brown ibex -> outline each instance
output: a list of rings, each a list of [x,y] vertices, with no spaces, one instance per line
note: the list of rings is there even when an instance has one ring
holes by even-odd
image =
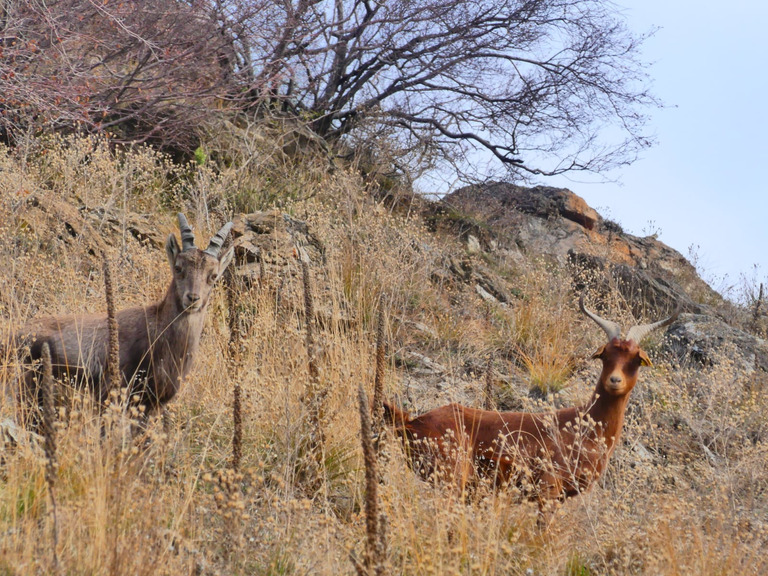
[[[637,344],[645,335],[674,321],[678,312],[660,322],[632,327],[622,340],[620,325],[597,316],[585,307],[581,296],[580,309],[606,332],[609,341],[591,357],[602,360],[602,371],[590,400],[583,406],[566,408],[547,413],[501,412],[476,409],[454,404],[442,406],[415,418],[389,405],[385,405],[385,416],[405,443],[414,467],[425,478],[442,473],[462,487],[479,476],[489,477],[497,486],[515,485],[528,498],[538,501],[540,511],[550,502],[564,499],[586,491],[603,472],[620,436],[629,395],[636,383],[640,366],[651,366],[650,358]]]
[[[222,254],[221,250],[232,226],[231,222],[225,224],[211,240],[205,251],[195,247],[193,233],[184,214],[178,214],[182,243],[180,247],[174,234],[169,235],[165,247],[172,274],[172,280],[163,299],[153,305],[125,309],[116,313],[118,328],[120,382],[110,382],[106,370],[108,351],[108,322],[105,314],[71,315],[34,319],[17,332],[14,338],[17,347],[25,351],[22,360],[29,364],[39,359],[44,342],[50,346],[54,377],[91,389],[98,402],[105,401],[111,390],[123,387],[149,412],[163,406],[173,398],[190,370],[197,353],[212,288],[232,259],[232,248]],[[35,370],[28,366],[22,379],[20,392],[23,408],[37,396]]]

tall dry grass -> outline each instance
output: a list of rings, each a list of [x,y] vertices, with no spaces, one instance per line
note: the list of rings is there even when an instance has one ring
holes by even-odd
[[[554,265],[532,262],[508,276],[523,298],[488,310],[471,287],[445,278],[446,258],[468,258],[456,239],[432,235],[415,215],[391,213],[368,199],[357,176],[340,168],[328,176],[314,159],[299,192],[289,179],[302,171],[302,162],[270,171],[268,181],[246,167],[175,166],[147,149],[115,155],[100,141],[51,139],[23,155],[3,150],[0,160],[0,250],[0,342],[33,315],[105,310],[99,247],[113,263],[117,308],[159,299],[170,280],[162,247],[135,239],[129,225],[137,213],[152,213],[151,224],[161,240],[174,229],[172,211],[184,209],[201,234],[216,226],[220,212],[267,204],[269,190],[294,190],[280,200],[281,208],[305,220],[324,245],[324,262],[312,262],[316,324],[313,375],[307,361],[305,314],[300,300],[282,299],[257,283],[228,295],[222,285],[215,291],[197,365],[172,404],[175,417],[165,432],[161,421],[149,421],[146,445],[132,442],[125,436],[127,414],[115,401],[101,418],[91,399],[74,394],[58,411],[55,481],[59,541],[53,561],[45,455],[35,441],[4,449],[0,482],[0,574],[27,575],[58,572],[68,574],[356,574],[349,557],[365,558],[365,474],[359,441],[358,384],[372,392],[376,374],[375,346],[380,294],[387,293],[389,363],[382,386],[385,398],[401,394],[401,370],[390,359],[405,349],[419,350],[463,378],[465,365],[495,351],[494,372],[502,372],[523,397],[529,387],[545,385],[557,404],[585,401],[599,369],[585,359],[603,336],[579,318],[567,271]],[[765,377],[725,358],[707,369],[655,357],[656,368],[643,371],[628,410],[623,442],[610,463],[608,473],[590,492],[563,505],[547,534],[536,532],[536,507],[481,488],[469,501],[442,487],[421,482],[408,467],[399,445],[383,437],[379,449],[378,508],[388,520],[385,564],[391,574],[489,575],[516,574],[760,574],[767,569],[768,459]],[[311,411],[301,399],[312,378],[323,392],[322,454],[308,452]],[[20,373],[12,355],[4,355],[1,385],[14,386]],[[303,293],[301,274],[285,274],[285,292]],[[285,160],[264,141],[252,138],[253,152]],[[478,406],[482,405],[485,379],[482,368],[473,382]],[[3,399],[2,416],[14,413],[13,403]],[[233,417],[233,392],[239,388],[238,416]],[[616,301],[612,316],[626,310]]]

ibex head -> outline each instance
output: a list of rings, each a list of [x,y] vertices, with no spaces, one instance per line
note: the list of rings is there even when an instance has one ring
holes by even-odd
[[[171,290],[175,291],[176,301],[180,308],[189,313],[201,312],[206,309],[212,288],[231,261],[234,253],[232,247],[221,255],[221,249],[232,226],[231,222],[226,223],[211,240],[208,247],[203,251],[194,246],[194,236],[185,216],[179,212],[178,218],[182,241],[181,248],[174,234],[170,234],[166,243],[166,251],[173,275]]]
[[[615,396],[623,396],[629,393],[636,384],[639,366],[653,366],[646,352],[638,346],[642,338],[654,330],[668,325],[675,321],[679,313],[679,306],[672,315],[661,321],[643,325],[632,326],[627,333],[626,339],[622,339],[621,328],[617,323],[604,319],[585,307],[583,293],[579,302],[582,312],[598,324],[608,336],[608,342],[597,350],[592,357],[600,359],[604,365],[599,381],[599,385],[605,393]]]

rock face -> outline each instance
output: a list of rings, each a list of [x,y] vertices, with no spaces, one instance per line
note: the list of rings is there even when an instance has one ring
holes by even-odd
[[[311,278],[322,278],[325,264],[325,249],[318,237],[310,231],[306,222],[294,218],[276,209],[264,211],[238,215],[233,218],[232,238],[235,254],[234,265],[231,269],[241,284],[248,289],[257,287],[270,297],[283,312],[295,310],[302,315],[304,303],[303,270],[300,261],[300,250],[308,259]],[[315,279],[313,283],[316,320],[324,325],[332,324],[349,326],[355,322],[354,313],[348,308],[343,306],[344,298],[332,297],[329,284]],[[341,302],[342,306],[333,307],[333,301]]]
[[[249,282],[257,281],[276,290],[286,276],[300,276],[300,267],[295,252],[298,246],[307,251],[311,262],[316,265],[323,262],[322,246],[316,238],[309,233],[306,223],[295,219],[275,209],[268,211],[237,215],[233,220],[232,236],[235,253],[236,274]]]
[[[475,229],[487,226],[482,242],[487,250],[499,250],[514,259],[521,255],[550,257],[561,264],[572,264],[584,269],[602,272],[635,308],[634,315],[647,317],[667,314],[678,302],[686,312],[706,313],[708,303],[722,302],[722,298],[701,279],[693,266],[679,253],[652,236],[642,238],[624,233],[619,225],[604,219],[580,197],[567,189],[544,187],[527,188],[505,183],[493,182],[463,188],[445,197],[442,202],[446,210],[450,210],[454,221],[464,218],[475,224]]]
[[[755,370],[768,371],[768,341],[739,329],[730,326],[720,319],[711,316],[699,314],[685,314],[668,330],[668,337],[665,341],[664,350],[680,364],[714,365],[724,357],[733,357],[736,364],[741,364],[740,368],[748,372]]]
[[[501,255],[507,263],[523,262],[533,257],[549,258],[572,270],[576,290],[586,287],[599,299],[601,291],[618,290],[636,318],[656,319],[666,316],[678,305],[683,313],[669,329],[661,351],[677,364],[707,366],[731,357],[735,364],[748,372],[757,370],[768,373],[768,341],[741,328],[749,328],[743,312],[726,301],[700,278],[695,268],[679,253],[658,240],[656,236],[638,237],[625,233],[619,225],[603,218],[581,198],[569,190],[543,187],[527,188],[497,182],[463,188],[442,199],[444,218],[468,245],[467,253],[471,255],[478,250],[477,243],[484,251]],[[480,297],[487,301],[497,300],[512,305],[515,296],[508,284],[498,279],[475,260],[449,265],[447,270],[467,284],[473,284]],[[473,236],[473,248],[469,249],[468,237]],[[494,285],[491,279],[501,288],[491,289]]]
[[[588,230],[593,230],[601,220],[599,214],[593,209],[580,197],[566,189],[539,186],[532,188],[519,187],[504,183],[490,183],[481,187],[470,187],[457,192],[457,197],[466,194],[478,194],[482,199],[502,206],[507,209],[511,208],[519,212],[545,219],[552,217],[561,217],[578,225]]]
[[[162,248],[165,238],[158,232],[156,220],[147,214],[127,213],[124,218],[117,218],[102,207],[75,206],[71,203],[51,195],[33,195],[28,199],[24,216],[20,218],[22,226],[28,234],[42,238],[49,244],[61,244],[66,245],[77,243],[84,245],[91,256],[99,257],[105,247],[123,239],[123,235],[140,243],[155,248]]]

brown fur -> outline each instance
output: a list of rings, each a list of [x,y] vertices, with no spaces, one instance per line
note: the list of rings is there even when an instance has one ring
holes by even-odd
[[[181,251],[174,235],[170,235],[166,244],[166,251],[172,274],[172,280],[164,298],[157,303],[144,307],[134,307],[117,312],[121,382],[118,386],[127,386],[131,394],[139,394],[139,402],[150,411],[167,403],[173,398],[192,367],[198,349],[208,303],[213,286],[232,258],[232,249],[217,257],[196,248]],[[54,377],[91,389],[99,401],[104,401],[117,384],[108,380],[106,370],[108,338],[107,316],[102,314],[49,317],[32,320],[17,333],[14,339],[17,347],[25,350],[24,360],[29,363],[40,358],[43,344],[50,346]],[[30,368],[25,372],[21,400],[24,407],[36,394],[35,371]]]
[[[385,416],[405,443],[415,469],[426,479],[443,473],[462,487],[480,477],[490,478],[496,486],[515,485],[529,498],[537,500],[541,508],[546,502],[571,497],[588,489],[602,474],[621,434],[626,406],[631,390],[635,386],[640,365],[651,365],[648,357],[635,342],[615,338],[593,355],[602,361],[603,368],[590,401],[583,406],[566,408],[546,413],[506,412],[488,411],[452,404],[440,407],[415,418],[385,403]]]

